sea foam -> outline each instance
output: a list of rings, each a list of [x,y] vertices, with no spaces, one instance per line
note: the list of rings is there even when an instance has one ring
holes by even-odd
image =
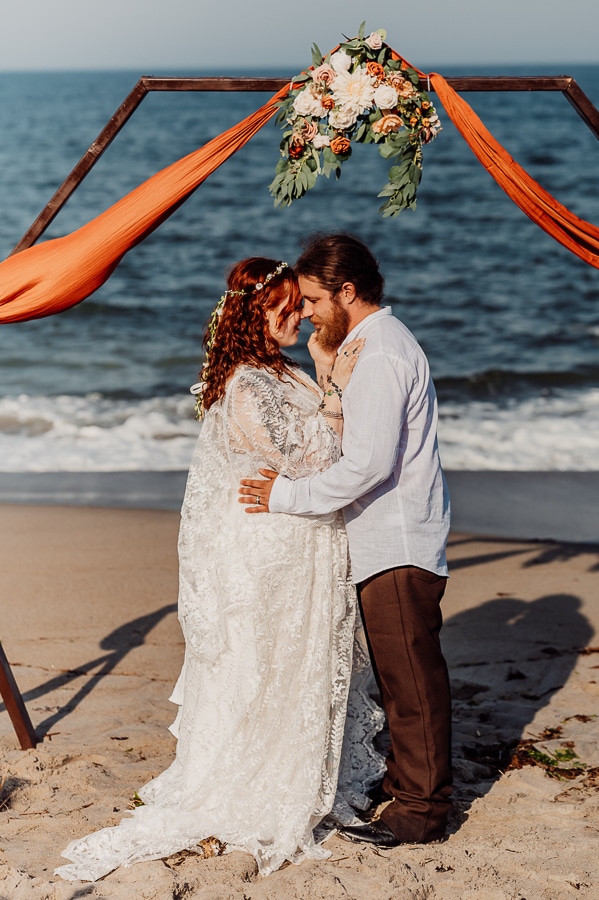
[[[44,397],[24,395],[0,397],[0,472],[181,470],[188,468],[200,427],[193,417],[193,400],[189,395],[119,400],[106,398],[101,395]],[[479,401],[440,403],[439,438],[442,460],[448,470],[594,470],[598,468],[599,426],[599,389],[583,389],[505,402],[501,404]]]

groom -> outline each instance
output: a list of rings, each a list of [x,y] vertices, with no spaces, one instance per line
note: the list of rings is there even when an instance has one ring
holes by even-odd
[[[311,320],[323,350],[343,352],[348,341],[362,337],[366,341],[342,400],[344,418],[343,457],[324,472],[294,481],[269,470],[260,470],[263,480],[243,480],[240,501],[251,505],[246,511],[312,515],[342,509],[346,523],[353,574],[391,740],[383,792],[392,799],[375,822],[342,829],[346,837],[384,847],[441,840],[445,833],[451,793],[451,711],[448,674],[439,639],[442,620],[440,605],[447,579],[445,550],[449,526],[449,500],[438,452],[436,398],[426,357],[410,331],[386,308],[381,308],[383,281],[376,260],[365,245],[347,234],[334,234],[314,239],[294,266],[304,300],[303,316]]]

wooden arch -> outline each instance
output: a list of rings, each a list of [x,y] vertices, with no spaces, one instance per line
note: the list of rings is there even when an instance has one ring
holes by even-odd
[[[67,177],[16,245],[11,254],[17,253],[33,245],[48,227],[147,95],[154,91],[223,92],[277,92],[289,84],[288,79],[272,77],[164,77],[142,76]],[[561,92],[571,104],[590,130],[599,140],[599,112],[572,76],[537,77],[483,76],[446,78],[446,83],[457,92]],[[421,89],[434,93],[434,88],[429,79],[422,79]]]

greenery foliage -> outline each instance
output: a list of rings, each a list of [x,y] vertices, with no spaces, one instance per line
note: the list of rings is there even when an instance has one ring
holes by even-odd
[[[270,190],[277,206],[288,206],[314,186],[319,175],[340,177],[342,165],[351,157],[352,142],[377,145],[381,156],[392,161],[388,182],[379,194],[385,201],[379,210],[384,217],[397,215],[405,208],[415,208],[417,190],[422,174],[422,145],[431,141],[441,129],[439,119],[427,93],[421,90],[419,74],[383,42],[387,34],[382,28],[366,36],[363,22],[356,37],[341,44],[338,49],[324,56],[315,44],[312,49],[312,67],[294,78],[288,95],[279,104],[278,122],[282,125],[281,157]]]

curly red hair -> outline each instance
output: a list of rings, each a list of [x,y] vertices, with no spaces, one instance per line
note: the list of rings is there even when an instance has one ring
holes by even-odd
[[[267,276],[274,272],[281,263],[273,259],[255,257],[242,260],[231,269],[227,281],[227,291],[244,292],[241,296],[237,293],[227,294],[208,356],[199,377],[204,383],[201,403],[206,411],[224,395],[227,382],[238,365],[247,364],[257,368],[268,368],[280,378],[298,364],[282,353],[278,344],[271,335],[266,313],[278,307],[287,300],[279,314],[277,324],[281,324],[283,320],[301,305],[302,299],[296,277],[292,269],[287,267],[266,282]],[[208,349],[210,332],[207,328],[202,345]],[[258,283],[265,285],[259,290],[255,290]]]

